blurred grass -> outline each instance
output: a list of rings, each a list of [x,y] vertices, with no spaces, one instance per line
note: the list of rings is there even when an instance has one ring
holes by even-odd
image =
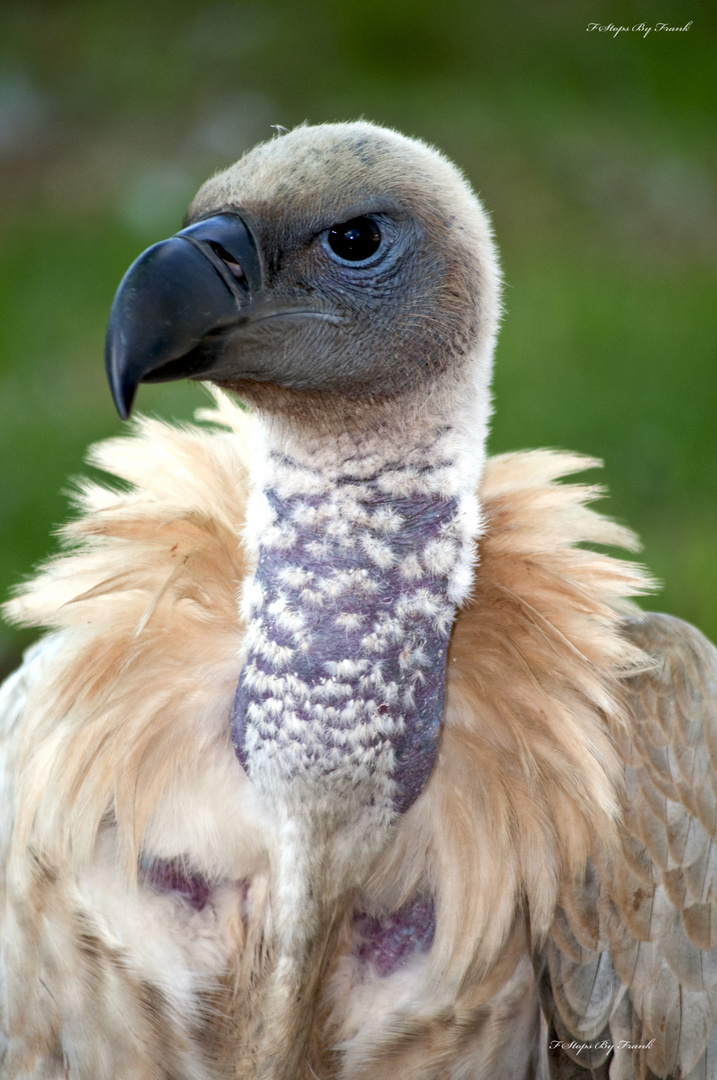
[[[193,0],[168,3],[7,0],[0,14],[0,470],[0,593],[6,594],[50,548],[49,530],[66,517],[66,478],[80,472],[86,443],[119,431],[104,380],[102,352],[106,314],[120,276],[139,250],[177,228],[187,201],[204,177],[271,133],[269,125],[369,117],[434,142],[465,169],[493,215],[506,275],[506,314],[497,356],[493,451],[544,444],[581,450],[603,458],[612,499],[604,508],[637,529],[645,541],[645,560],[666,585],[653,604],[691,619],[717,639],[717,380],[714,289],[717,252],[715,13],[711,5],[668,2],[514,2],[490,6],[464,0],[382,0],[201,3]],[[202,398],[197,386],[143,387],[141,409],[186,418]],[[682,26],[693,20],[685,33],[587,33],[588,22]],[[11,666],[28,636],[0,630],[0,665]]]

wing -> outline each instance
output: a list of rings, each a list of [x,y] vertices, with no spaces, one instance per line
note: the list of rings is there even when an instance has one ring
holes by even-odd
[[[598,853],[579,886],[564,894],[544,951],[537,964],[541,1001],[548,1023],[548,1075],[556,1079],[628,1080],[658,1077],[685,1080],[714,1080],[717,1068],[717,651],[696,629],[671,616],[650,614],[627,621],[625,635],[655,658],[655,670],[628,680],[629,705],[634,724],[619,748],[625,765],[624,822],[621,853],[612,860]]]
[[[22,665],[0,685],[0,869],[4,867],[6,851],[12,829],[13,777],[13,763],[15,748],[23,711],[30,691],[40,680],[49,663],[56,653],[60,643],[61,635],[52,635],[37,642],[25,652]]]
[[[40,681],[48,663],[56,653],[59,642],[59,635],[53,635],[36,643],[26,651],[22,665],[6,679],[0,687],[0,887],[5,888],[4,872],[13,825],[13,786],[15,754],[23,713],[28,695],[36,683]],[[8,993],[5,976],[5,966],[0,963],[0,1063],[5,1061],[9,1047],[8,1036],[8,1011],[6,1007]]]

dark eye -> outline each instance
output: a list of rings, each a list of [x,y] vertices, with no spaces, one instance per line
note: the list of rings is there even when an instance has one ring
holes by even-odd
[[[378,249],[381,243],[381,234],[376,222],[370,218],[362,216],[332,227],[328,233],[328,243],[332,251],[341,259],[352,262],[359,262],[368,260]]]

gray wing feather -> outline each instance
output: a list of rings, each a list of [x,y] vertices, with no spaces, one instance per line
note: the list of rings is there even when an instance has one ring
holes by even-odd
[[[634,726],[619,748],[625,764],[623,859],[607,868],[598,855],[578,887],[563,896],[546,947],[536,963],[541,1001],[552,1037],[563,1044],[550,1060],[550,1075],[617,1080],[715,1080],[717,1076],[717,650],[691,626],[668,615],[645,615],[627,621],[624,634],[656,659],[656,670],[631,678],[627,689]]]

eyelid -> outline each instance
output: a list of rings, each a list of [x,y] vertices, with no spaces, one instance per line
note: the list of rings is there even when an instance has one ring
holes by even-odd
[[[319,237],[331,229],[346,223],[357,218],[364,217],[375,219],[379,224],[386,223],[389,228],[396,229],[404,219],[410,216],[402,207],[382,203],[358,204],[341,210],[339,216],[334,216],[329,220],[324,218],[322,222],[317,224],[312,231],[312,238]]]
[[[376,222],[379,228],[382,238],[392,243],[396,233],[396,222],[390,216],[377,212],[369,212],[362,214],[353,214],[349,217],[334,220],[332,222],[313,234],[312,239],[324,237],[333,230],[338,229],[356,219],[364,217]]]
[[[365,199],[327,212],[333,214],[331,222],[324,218],[324,228],[329,227],[335,223],[341,223],[357,217],[384,217],[398,222],[411,215],[404,207],[390,198],[384,196]]]

